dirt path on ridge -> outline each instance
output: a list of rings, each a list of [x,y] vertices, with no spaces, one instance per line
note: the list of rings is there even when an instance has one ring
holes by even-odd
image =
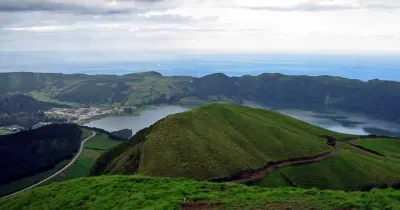
[[[303,164],[317,162],[323,160],[339,153],[339,149],[335,147],[332,151],[324,153],[309,157],[292,158],[284,160],[273,162],[269,164],[263,168],[255,170],[246,170],[238,173],[230,177],[216,179],[210,180],[216,182],[227,182],[244,183],[258,181],[263,178],[271,172],[282,167]]]

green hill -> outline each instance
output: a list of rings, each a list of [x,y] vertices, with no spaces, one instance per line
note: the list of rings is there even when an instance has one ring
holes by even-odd
[[[130,176],[103,176],[99,177],[77,179],[45,186],[7,198],[0,199],[0,209],[16,210],[31,209],[130,209],[246,209],[319,209],[323,210],[354,209],[364,210],[375,209],[400,209],[400,192],[392,189],[376,190],[369,192],[348,192],[327,190],[289,188],[282,188],[272,189],[256,187],[250,187],[242,185],[229,183],[224,184],[203,182],[185,179],[159,178],[153,178]]]
[[[400,159],[400,139],[377,138],[376,138],[369,138],[365,139],[359,139],[353,142],[354,144],[365,147],[366,148],[371,149],[386,155],[387,157]]]
[[[154,176],[177,177],[186,177],[205,180],[230,176],[238,172],[250,169],[256,169],[264,167],[267,163],[291,158],[308,157],[332,151],[322,136],[326,135],[338,138],[345,137],[346,135],[332,132],[309,124],[276,112],[225,103],[215,103],[183,113],[168,116],[150,127],[139,131],[130,141],[111,150],[100,157],[91,171],[92,175],[107,174],[136,174]]]
[[[0,93],[0,126],[15,125],[19,125],[25,127],[30,127],[40,122],[56,122],[65,121],[62,119],[56,119],[45,115],[44,112],[45,111],[52,108],[67,108],[71,106],[69,106],[55,103],[39,101],[29,96],[20,94],[6,95],[8,94],[2,95]]]
[[[376,150],[385,156],[380,156],[345,143],[339,143],[337,146],[341,153],[313,164],[292,166],[279,169],[270,174],[256,184],[260,186],[269,187],[294,186],[303,187],[315,187],[329,189],[364,190],[368,190],[374,187],[386,187],[390,186],[395,187],[400,187],[400,158],[399,154],[400,150],[400,140],[388,139],[362,139],[355,142],[369,149]]]

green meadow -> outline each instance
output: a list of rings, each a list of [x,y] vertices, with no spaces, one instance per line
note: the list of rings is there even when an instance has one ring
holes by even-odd
[[[33,209],[114,209],[215,209],[315,209],[324,210],[353,209],[365,210],[400,209],[400,191],[389,189],[380,190],[375,189],[370,192],[349,192],[330,190],[304,189],[298,188],[275,188],[249,187],[244,185],[229,183],[217,183],[201,182],[188,179],[157,178],[130,176],[102,176],[98,177],[76,179],[45,186],[4,199],[0,199],[0,209],[16,210]]]
[[[336,155],[315,163],[287,167],[281,168],[265,177],[264,179],[257,183],[257,185],[267,187],[293,186],[309,188],[315,187],[327,189],[360,190],[368,190],[374,187],[379,187],[398,186],[400,183],[400,159],[395,157],[384,157],[373,154],[360,149],[345,143],[339,143],[338,146],[340,152]],[[381,149],[380,152],[388,155],[392,154],[392,150]],[[369,140],[375,145],[381,145],[386,143],[378,143],[380,140]],[[363,141],[370,141],[368,140],[360,140]]]

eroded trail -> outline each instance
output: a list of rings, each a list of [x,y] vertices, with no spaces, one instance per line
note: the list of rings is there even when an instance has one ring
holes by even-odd
[[[333,150],[329,152],[324,153],[309,157],[305,157],[293,158],[288,159],[269,163],[264,168],[253,170],[248,170],[240,172],[230,177],[216,179],[210,180],[216,182],[229,182],[244,183],[258,181],[260,180],[274,170],[282,167],[309,163],[318,162],[339,153],[339,148],[333,148]]]

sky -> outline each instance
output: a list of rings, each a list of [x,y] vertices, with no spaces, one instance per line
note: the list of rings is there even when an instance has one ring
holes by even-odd
[[[190,51],[213,52],[369,52],[400,52],[400,0],[394,0],[0,0],[0,51],[136,51]]]

